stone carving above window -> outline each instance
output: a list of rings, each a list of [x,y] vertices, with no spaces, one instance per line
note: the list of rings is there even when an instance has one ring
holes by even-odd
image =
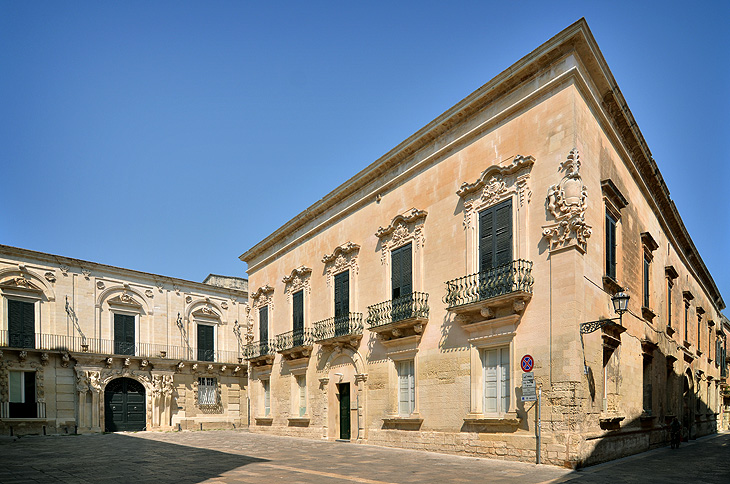
[[[47,280],[52,283],[55,283],[57,279],[54,273],[50,271],[49,271],[45,273],[44,276],[46,279]]]
[[[396,215],[388,226],[384,228],[380,226],[375,235],[380,239],[381,247],[381,261],[384,265],[387,262],[388,254],[394,249],[410,242],[414,243],[416,249],[422,248],[425,244],[425,238],[423,229],[427,215],[426,211],[413,208],[403,214]]]
[[[259,287],[255,293],[251,297],[252,304],[250,309],[257,309],[265,306],[269,306],[269,310],[273,310],[273,296],[274,288],[266,284],[266,285]]]
[[[561,163],[559,169],[565,173],[561,181],[557,184],[551,186],[548,191],[546,203],[548,212],[554,217],[555,222],[543,227],[543,237],[547,239],[551,250],[575,245],[582,251],[586,251],[587,239],[591,236],[592,228],[584,221],[587,207],[587,190],[583,183],[582,178],[579,172],[581,164],[579,153],[577,149],[572,149],[566,160]]]
[[[138,310],[142,308],[142,305],[134,299],[132,295],[126,292],[123,292],[117,296],[108,300],[108,304],[111,306],[120,306]]]
[[[285,285],[285,292],[288,301],[292,294],[303,289],[308,295],[311,291],[310,282],[310,277],[313,270],[303,265],[292,270],[291,274],[282,278],[282,281]]]
[[[476,224],[476,218],[474,214],[485,208],[495,204],[516,194],[520,206],[529,201],[531,196],[531,192],[527,183],[531,169],[535,159],[531,156],[516,155],[508,166],[493,165],[483,171],[478,180],[473,183],[464,182],[456,193],[464,201],[464,229]]]
[[[336,274],[349,269],[353,271],[353,275],[359,272],[357,262],[360,246],[349,241],[339,246],[331,253],[323,256],[322,261],[325,265],[326,277],[326,283],[330,287],[332,277]]]

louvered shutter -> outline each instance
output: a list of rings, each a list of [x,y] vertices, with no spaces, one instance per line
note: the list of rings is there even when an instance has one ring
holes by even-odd
[[[15,300],[8,300],[8,313],[9,311],[8,319],[9,341],[10,347],[22,347],[23,337],[23,303]]]
[[[391,256],[392,268],[391,280],[392,284],[392,298],[394,299],[412,293],[412,258],[411,253],[412,245],[408,244],[393,251]]]
[[[135,333],[135,317],[133,316],[120,314],[114,314],[114,338],[115,354],[132,355],[134,354]]]
[[[335,287],[334,291],[335,307],[335,319],[339,320],[348,316],[349,312],[349,270],[335,275]]]
[[[494,229],[494,213],[493,209],[489,209],[482,211],[479,215],[480,224],[479,227],[479,258],[479,271],[484,272],[493,267],[494,249],[494,239],[493,235]]]
[[[268,307],[264,307],[259,309],[259,339],[261,344],[266,344],[268,340]]]
[[[304,311],[303,304],[303,291],[299,291],[294,293],[292,297],[293,301],[293,332],[300,334],[303,330],[304,325],[303,316],[304,316],[303,311]]]
[[[495,219],[494,225],[495,229],[494,268],[512,262],[512,213],[511,198],[494,207]]]
[[[198,345],[198,361],[214,361],[214,327],[209,325],[202,325],[200,323],[197,327]]]
[[[606,274],[610,277],[614,279],[616,278],[616,221],[610,214],[606,213]]]

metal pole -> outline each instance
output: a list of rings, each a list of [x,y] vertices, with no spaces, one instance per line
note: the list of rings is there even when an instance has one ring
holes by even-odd
[[[541,385],[538,388],[538,395],[537,418],[537,456],[536,463],[541,465]]]

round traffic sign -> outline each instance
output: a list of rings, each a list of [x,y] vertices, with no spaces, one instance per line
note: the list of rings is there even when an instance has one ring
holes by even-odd
[[[532,356],[528,354],[522,357],[520,365],[521,365],[521,369],[525,372],[529,372],[532,371],[534,365],[534,361]]]

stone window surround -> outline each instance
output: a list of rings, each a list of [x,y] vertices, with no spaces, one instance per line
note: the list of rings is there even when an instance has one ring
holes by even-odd
[[[388,366],[388,380],[395,383],[390,385],[389,399],[392,403],[388,406],[391,410],[385,419],[393,422],[401,420],[420,420],[419,401],[419,390],[418,377],[419,365],[417,356],[418,348],[417,348],[405,349],[398,351],[389,351],[388,356],[391,362]],[[414,382],[414,411],[409,415],[400,415],[399,408],[400,389],[399,385],[398,366],[403,360],[409,360],[413,361]]]
[[[603,197],[605,213],[610,214],[615,221],[615,258],[616,262],[615,275],[615,279],[611,279],[607,274],[607,268],[604,266],[604,275],[603,280],[604,284],[604,288],[612,294],[623,288],[616,282],[621,279],[620,274],[621,265],[618,263],[622,260],[621,255],[622,246],[621,242],[622,221],[621,212],[629,203],[629,202],[610,178],[601,181],[601,185]],[[605,246],[606,235],[604,232],[604,251],[609,249]],[[602,229],[605,231],[605,222]]]
[[[652,274],[651,276],[653,257],[653,253],[659,248],[657,243],[649,232],[641,232],[642,254],[641,264],[642,270],[642,317],[651,323],[656,315],[655,311],[650,308],[650,305],[653,305],[653,298],[651,297],[652,289]],[[648,293],[645,293],[645,280],[648,276]],[[648,262],[648,268],[645,268],[645,262]],[[644,273],[648,269],[649,273]],[[648,305],[644,304],[648,301]]]
[[[322,259],[322,263],[325,265],[326,281],[327,287],[331,288],[328,292],[330,312],[328,313],[334,315],[335,305],[333,283],[335,276],[345,271],[349,271],[349,279],[348,283],[350,312],[357,312],[358,304],[357,298],[358,294],[356,290],[359,272],[358,261],[360,246],[349,241],[335,248],[331,254],[325,254]]]
[[[512,255],[513,260],[522,258],[522,254],[527,254],[529,232],[527,228],[527,210],[522,209],[525,203],[529,203],[531,194],[528,184],[530,173],[534,158],[516,155],[511,164],[503,167],[499,164],[494,164],[487,168],[474,183],[463,182],[456,194],[463,200],[464,208],[464,218],[463,225],[466,232],[466,268],[467,274],[477,273],[479,269],[479,213],[508,199],[512,199]]]
[[[428,212],[412,208],[402,214],[397,214],[386,228],[380,227],[375,234],[381,246],[381,262],[384,272],[384,293],[381,300],[392,300],[391,264],[391,255],[393,251],[410,243],[412,244],[412,292],[423,292],[423,248],[425,244],[424,227]]]
[[[274,310],[274,303],[273,298],[274,288],[266,284],[258,289],[251,297],[250,322],[251,323],[249,327],[250,331],[248,339],[252,342],[259,340],[260,334],[260,320],[259,322],[260,309],[266,307],[268,319],[268,340],[276,337],[271,333],[272,325],[272,321]]]
[[[514,384],[515,365],[514,332],[505,333],[469,338],[470,344],[470,364],[471,370],[470,374],[471,384],[470,411],[467,420],[490,419],[502,419],[507,420],[516,419],[516,406]],[[484,406],[485,389],[484,384],[484,367],[481,353],[485,350],[503,348],[509,347],[510,397],[509,409],[500,413],[485,413]]]
[[[140,327],[141,313],[133,309],[110,307],[109,312],[109,322],[108,329],[110,337],[109,340],[114,342],[114,315],[117,314],[131,316],[135,317],[135,338],[134,343],[136,348],[140,343]]]
[[[293,330],[293,294],[300,291],[303,291],[303,329],[311,328],[313,323],[310,319],[311,309],[311,279],[312,269],[303,265],[293,269],[289,275],[282,278],[285,287],[284,291],[288,302],[288,310],[287,319],[288,323],[286,332]],[[272,317],[269,313],[269,329],[272,330]],[[269,339],[275,339],[277,336],[269,332]]]
[[[1,330],[9,331],[9,319],[8,300],[14,300],[22,302],[30,303],[34,305],[34,317],[35,333],[42,333],[41,323],[42,298],[42,292],[37,292],[25,291],[21,292],[3,287],[2,290],[2,306],[3,314]]]
[[[290,395],[292,395],[291,402],[291,414],[292,418],[301,421],[309,419],[310,408],[309,407],[309,392],[307,386],[308,380],[306,376],[307,367],[304,367],[289,371],[292,376],[291,381],[291,390]],[[304,400],[305,414],[300,416],[299,412],[301,405],[299,379],[304,377],[304,387],[305,385]]]

